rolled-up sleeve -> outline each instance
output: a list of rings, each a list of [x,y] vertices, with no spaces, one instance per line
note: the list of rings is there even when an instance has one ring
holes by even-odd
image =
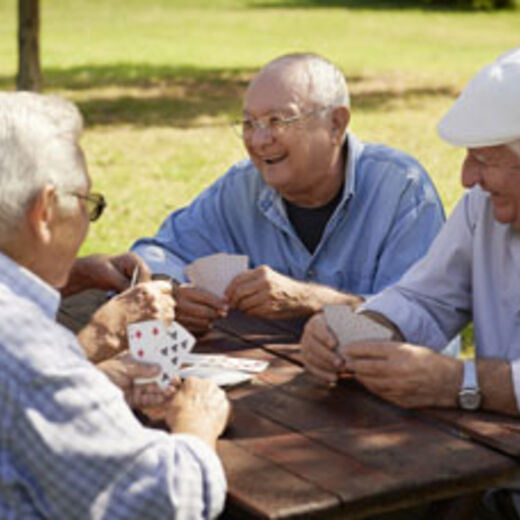
[[[466,209],[466,198],[463,198],[432,244],[426,256],[408,271],[401,280],[368,300],[362,308],[382,314],[398,327],[408,342],[427,346],[439,351],[471,320],[472,304],[471,278],[472,262],[472,230],[467,220]]]

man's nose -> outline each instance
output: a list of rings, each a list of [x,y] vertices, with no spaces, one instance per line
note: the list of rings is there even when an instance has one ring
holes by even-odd
[[[474,161],[470,164],[467,159],[464,163],[462,170],[462,183],[464,187],[469,188],[473,187],[476,184],[480,184],[482,180],[482,174],[480,165]]]
[[[272,142],[273,138],[273,133],[269,126],[260,125],[256,125],[252,130],[251,138],[251,143],[255,146],[264,145],[264,144]]]

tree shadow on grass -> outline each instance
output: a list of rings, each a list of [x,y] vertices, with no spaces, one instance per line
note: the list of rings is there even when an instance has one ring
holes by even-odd
[[[89,126],[125,124],[144,127],[149,126],[165,126],[181,128],[223,125],[240,116],[242,100],[247,86],[257,68],[225,68],[205,69],[194,66],[175,67],[145,64],[119,63],[112,65],[71,67],[67,68],[48,68],[43,71],[46,92],[57,92],[76,101]],[[346,78],[352,90],[353,111],[357,112],[382,110],[391,112],[399,101],[420,103],[422,98],[435,96],[451,96],[455,94],[450,87],[410,87],[397,89],[383,83],[376,89],[364,90],[363,83],[371,78],[355,76]],[[0,88],[9,78],[0,77]]]

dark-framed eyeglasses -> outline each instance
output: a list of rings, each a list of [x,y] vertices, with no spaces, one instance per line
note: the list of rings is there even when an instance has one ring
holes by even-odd
[[[103,195],[99,193],[92,193],[85,195],[75,192],[70,194],[86,201],[86,205],[89,218],[91,222],[97,221],[101,216],[103,212],[107,205],[107,203]]]

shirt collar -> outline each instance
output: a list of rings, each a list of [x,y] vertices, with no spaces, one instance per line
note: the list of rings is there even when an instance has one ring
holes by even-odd
[[[13,261],[12,259],[0,252],[0,283],[8,287],[12,292],[21,297],[33,301],[50,319],[55,320],[56,315],[61,299],[59,292],[49,285],[36,275],[27,269]]]
[[[353,133],[347,132],[344,146],[346,146],[348,151],[347,159],[344,172],[345,177],[344,186],[344,191],[339,205],[343,204],[353,196],[355,195],[356,177],[356,165],[363,149],[363,143],[357,139]],[[282,202],[282,198],[276,190],[264,183],[259,195],[259,204],[263,211],[266,211],[271,205],[275,204],[281,213],[286,213]]]

